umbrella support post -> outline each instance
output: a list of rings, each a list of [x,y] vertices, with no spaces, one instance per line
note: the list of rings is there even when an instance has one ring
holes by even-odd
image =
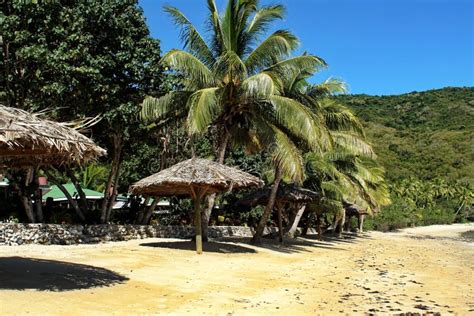
[[[195,198],[194,201],[195,220],[194,220],[196,240],[196,250],[197,254],[202,254],[202,237],[201,216],[201,197],[199,193]]]

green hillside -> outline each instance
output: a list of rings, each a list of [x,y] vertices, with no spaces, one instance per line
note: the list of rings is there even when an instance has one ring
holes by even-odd
[[[389,183],[397,182],[405,178],[412,177],[423,179],[443,178],[449,181],[462,181],[474,184],[474,87],[468,88],[447,88],[422,92],[415,92],[394,96],[379,96],[355,95],[339,96],[341,102],[349,106],[357,115],[364,122],[368,136],[375,148],[381,163],[385,166]]]

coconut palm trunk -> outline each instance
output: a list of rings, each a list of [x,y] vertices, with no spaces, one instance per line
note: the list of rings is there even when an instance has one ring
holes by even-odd
[[[141,224],[143,225],[147,225],[149,224],[154,211],[155,211],[157,205],[159,201],[159,198],[155,197],[153,201],[149,207],[146,210]]]
[[[211,214],[215,204],[216,193],[212,193],[214,194],[209,195],[207,199],[207,207],[203,210],[202,215],[201,223],[202,229],[202,237],[203,241],[208,242],[208,228]],[[227,148],[230,138],[230,133],[226,131],[225,132],[218,150],[218,162],[224,165],[225,156]]]
[[[287,229],[286,236],[293,238],[295,237],[297,228],[300,221],[303,215],[306,208],[306,204],[301,207],[298,210],[292,221],[290,221],[290,222]]]
[[[122,138],[118,134],[114,134],[112,138],[113,140],[113,147],[114,147],[112,164],[107,183],[106,187],[104,191],[104,199],[101,206],[101,214],[100,221],[103,225],[108,222],[110,218],[112,206],[116,196],[115,191],[116,193],[115,187],[116,188],[118,184],[118,180],[122,159],[123,143]],[[112,188],[115,188],[111,194]]]
[[[283,244],[283,237],[282,218],[282,213],[283,205],[280,204],[282,203],[277,203],[276,207],[277,213],[278,231],[278,237],[280,245],[282,242]]]
[[[278,190],[283,176],[281,169],[277,168],[274,183],[273,183],[269,199],[261,219],[256,229],[255,235],[253,237],[251,241],[252,244],[260,244],[266,225],[274,207],[277,195]]]

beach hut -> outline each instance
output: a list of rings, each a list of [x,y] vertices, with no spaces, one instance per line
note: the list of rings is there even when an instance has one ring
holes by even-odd
[[[106,151],[98,146],[90,139],[83,135],[66,123],[60,123],[40,118],[40,114],[34,114],[15,108],[0,105],[0,168],[4,167],[16,168],[46,165],[64,165],[76,163],[81,164],[87,161],[97,158],[106,154]]]
[[[181,162],[169,168],[143,179],[132,185],[130,191],[135,194],[139,194],[147,196],[178,196],[185,197],[190,196],[194,204],[195,218],[194,222],[196,233],[196,249],[198,254],[202,253],[201,211],[201,205],[206,195],[219,192],[235,190],[246,187],[259,187],[263,186],[263,181],[256,177],[240,170],[217,163],[209,160],[198,158],[193,158],[188,160]]]

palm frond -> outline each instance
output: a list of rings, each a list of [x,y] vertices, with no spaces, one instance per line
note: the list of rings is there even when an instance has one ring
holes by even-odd
[[[215,60],[213,55],[210,49],[207,45],[204,39],[194,26],[182,12],[176,8],[171,6],[165,6],[164,9],[172,18],[175,24],[181,28],[180,37],[185,49],[187,49],[195,56],[205,64],[208,65],[212,65]]]
[[[259,9],[256,13],[252,20],[249,24],[247,28],[247,32],[251,37],[255,37],[264,33],[267,31],[270,24],[276,20],[283,18],[285,13],[285,8],[281,5],[272,5],[270,6],[266,6]]]
[[[288,56],[299,44],[298,38],[290,32],[286,30],[278,30],[272,34],[253,50],[245,60],[245,64],[251,73],[257,71],[257,70],[266,68],[272,65],[275,61],[280,60],[284,56]]]
[[[323,191],[324,196],[326,196],[338,201],[342,201],[344,197],[347,193],[347,190],[336,181],[323,181],[321,184],[321,188]]]
[[[207,0],[209,13],[208,23],[208,27],[212,30],[212,50],[214,51],[216,56],[219,56],[227,50],[221,25],[221,23],[215,0]]]
[[[346,83],[340,79],[334,78],[328,78],[323,82],[319,84],[308,87],[307,94],[311,96],[316,98],[333,95],[340,94],[344,94],[348,92],[348,88]]]
[[[288,75],[288,73],[299,72],[303,69],[312,73],[316,72],[318,69],[326,67],[327,65],[325,61],[319,57],[312,55],[303,54],[303,55],[286,59],[277,63],[276,63],[268,68],[267,71],[275,72],[282,76]]]
[[[240,32],[239,27],[239,21],[238,17],[239,13],[243,9],[242,6],[245,5],[244,1],[236,0],[228,0],[226,9],[223,13],[221,20],[221,24],[223,37],[225,44],[227,48],[227,52],[231,51],[238,54],[238,37]]]
[[[236,83],[241,81],[245,79],[248,75],[247,69],[244,63],[236,53],[232,51],[228,51],[218,58],[213,71],[213,76],[220,79],[226,84],[232,82]]]
[[[263,99],[267,99],[275,93],[276,87],[272,78],[269,74],[265,73],[259,73],[244,80],[241,85],[241,94],[246,100]]]
[[[303,164],[303,160],[301,153],[297,147],[286,134],[275,126],[274,125],[270,125],[273,130],[275,137],[275,141],[272,147],[271,151],[273,159],[274,164],[280,169],[285,177],[298,184],[302,183],[305,177]]]
[[[190,53],[180,50],[170,50],[162,59],[162,63],[183,74],[187,87],[190,89],[194,88],[199,89],[215,85],[215,81],[212,73],[210,69],[201,61]]]
[[[187,120],[188,130],[191,135],[196,134],[201,134],[207,131],[209,126],[216,118],[220,113],[222,109],[220,106],[219,88],[205,88],[197,91],[191,95],[188,101],[188,106],[189,110]]]
[[[274,108],[277,120],[280,125],[283,126],[300,139],[306,142],[313,151],[319,151],[323,149],[329,148],[331,143],[324,132],[324,123],[312,112],[306,107],[294,99],[276,95],[272,95],[270,99]]]
[[[343,132],[331,132],[332,139],[336,145],[350,152],[355,154],[362,155],[372,158],[377,158],[373,150],[371,145],[366,142],[359,137],[358,136]]]
[[[153,121],[156,122],[167,119],[171,117],[183,116],[187,109],[186,102],[187,104],[187,99],[191,94],[190,92],[174,91],[176,92],[171,92],[161,97],[157,98],[149,96],[145,98],[142,104],[142,108],[140,114],[141,119],[144,121],[149,122]]]
[[[325,98],[320,101],[325,122],[329,129],[333,131],[349,131],[357,133],[359,135],[364,136],[364,132],[363,127],[361,123],[357,117],[353,114],[351,110],[346,107],[339,104],[333,100],[327,99],[329,98]]]
[[[339,177],[339,172],[336,167],[336,165],[329,160],[324,157],[321,153],[310,152],[305,155],[306,169],[309,175],[316,177],[319,179],[335,179]]]

